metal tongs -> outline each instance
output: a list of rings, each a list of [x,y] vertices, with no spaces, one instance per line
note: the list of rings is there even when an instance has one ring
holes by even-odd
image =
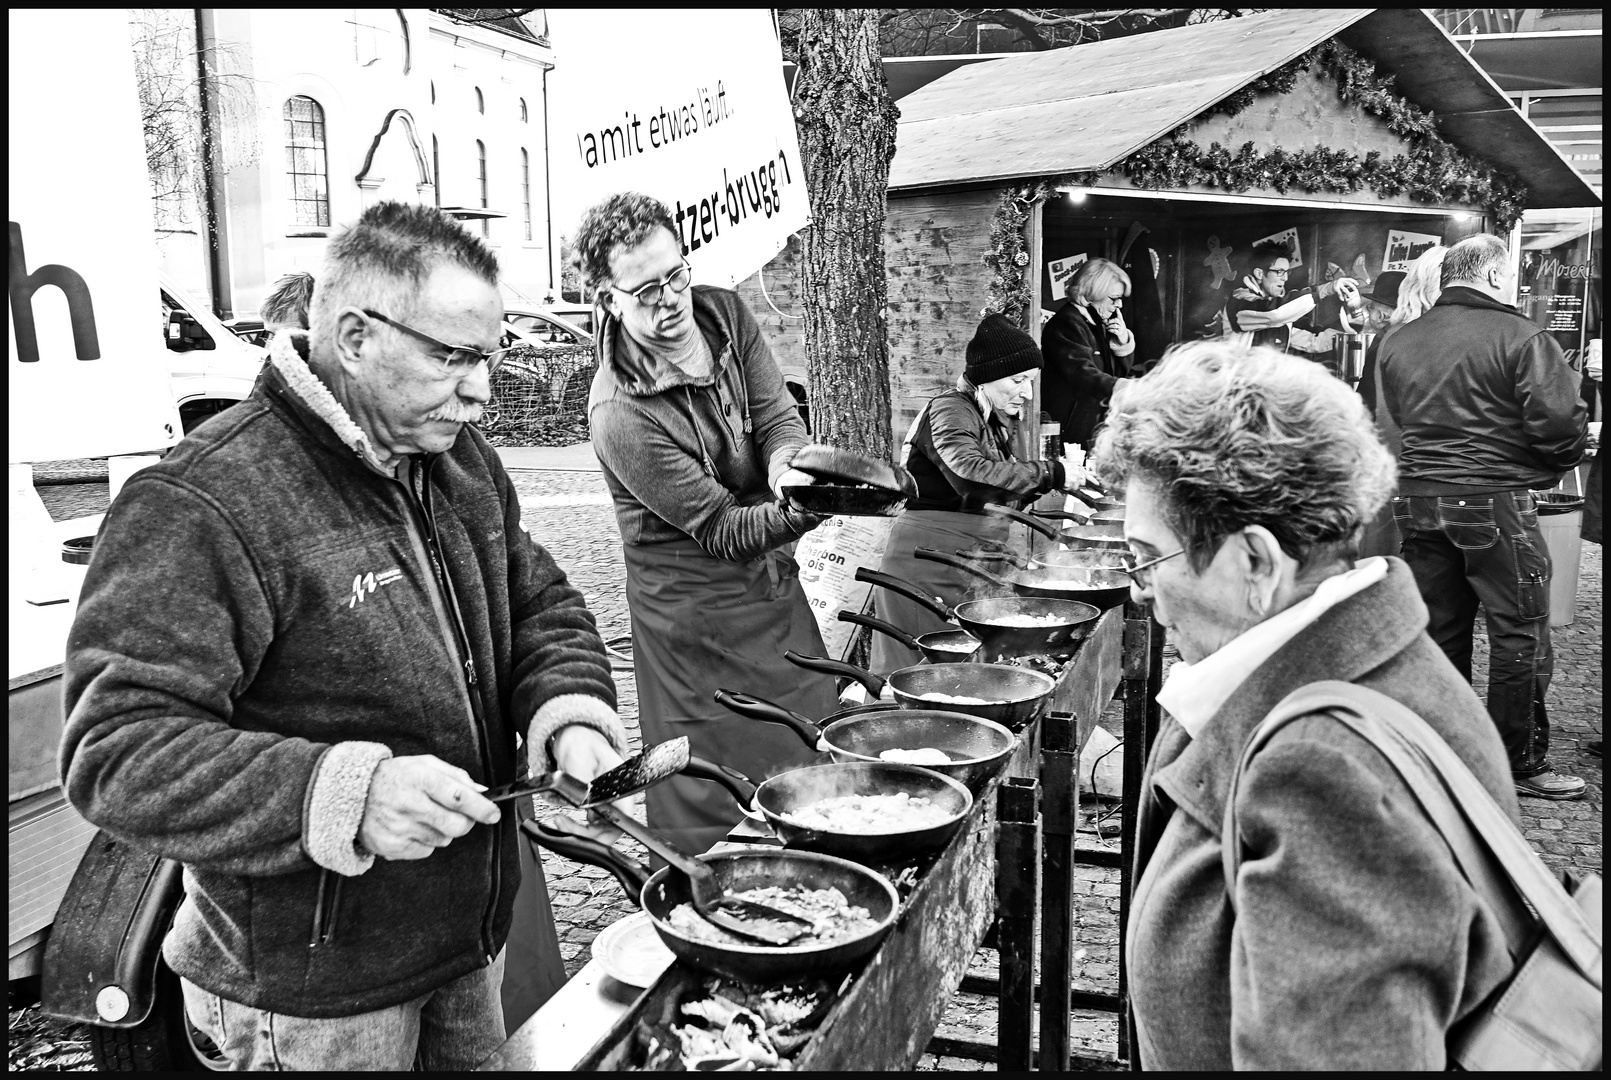
[[[726,896],[706,863],[691,857],[613,805],[614,801],[642,791],[682,771],[690,762],[688,737],[680,737],[655,745],[602,774],[589,783],[556,769],[488,791],[485,796],[496,803],[528,794],[553,793],[574,808],[590,810],[642,844],[690,879],[692,905],[706,920],[734,934],[766,945],[783,946],[814,930],[812,921],[772,906]]]
[[[484,796],[491,801],[500,802],[530,794],[554,793],[574,808],[592,809],[644,790],[680,772],[689,762],[689,740],[684,736],[660,743],[645,750],[587,782],[557,769],[535,774],[526,779],[489,790]]]

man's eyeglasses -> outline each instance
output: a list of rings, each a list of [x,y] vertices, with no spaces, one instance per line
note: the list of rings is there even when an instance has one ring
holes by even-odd
[[[1290,269],[1275,269],[1271,268],[1266,270],[1266,275],[1268,276],[1287,277],[1290,273]]]
[[[664,279],[646,283],[634,290],[625,290],[611,283],[610,288],[631,295],[640,305],[652,307],[662,302],[667,287],[674,293],[680,294],[688,288],[691,280],[691,267],[684,261],[681,266]]]
[[[1186,549],[1182,548],[1174,552],[1149,560],[1121,567],[1137,586],[1144,589],[1150,586],[1151,572],[1152,568],[1163,562],[1184,554]],[[1129,557],[1134,560],[1134,554]]]
[[[365,315],[419,339],[443,351],[443,355],[433,357],[444,369],[446,375],[461,377],[468,374],[482,361],[487,362],[489,375],[497,371],[511,349],[497,349],[487,352],[467,346],[452,346],[403,323],[372,309],[361,309]]]

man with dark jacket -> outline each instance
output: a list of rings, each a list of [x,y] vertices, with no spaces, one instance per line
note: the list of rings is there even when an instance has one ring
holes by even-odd
[[[105,519],[68,643],[61,771],[73,807],[116,837],[184,863],[185,895],[162,951],[182,983],[188,1015],[239,1068],[468,1070],[505,1038],[498,990],[519,876],[516,819],[480,793],[518,778],[526,759],[588,779],[619,761],[624,745],[606,653],[581,595],[521,526],[517,496],[495,453],[472,427],[489,395],[502,314],[494,255],[433,208],[382,202],[331,243],[306,334],[283,331],[251,396],[206,424],[125,486]]]
[[[1497,237],[1478,234],[1451,247],[1442,266],[1442,296],[1424,316],[1404,326],[1384,343],[1378,358],[1386,407],[1403,432],[1399,492],[1391,504],[1404,540],[1402,550],[1430,612],[1428,631],[1467,679],[1471,679],[1474,621],[1479,602],[1486,610],[1491,653],[1487,706],[1505,745],[1519,793],[1549,799],[1576,799],[1586,791],[1582,779],[1554,773],[1547,760],[1549,729],[1544,703],[1553,665],[1549,629],[1550,557],[1538,524],[1532,490],[1551,487],[1581,460],[1587,439],[1587,412],[1579,393],[1580,379],[1551,335],[1506,303],[1515,282],[1507,245]]]

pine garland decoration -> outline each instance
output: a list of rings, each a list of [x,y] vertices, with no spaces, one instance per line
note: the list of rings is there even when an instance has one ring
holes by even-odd
[[[1329,40],[1214,104],[1191,122],[1242,112],[1263,95],[1290,93],[1302,73],[1314,67],[1334,84],[1340,101],[1378,117],[1409,143],[1408,152],[1385,158],[1376,150],[1361,156],[1349,150],[1322,148],[1290,151],[1277,147],[1260,153],[1250,141],[1233,151],[1215,142],[1204,148],[1188,138],[1189,122],[1120,161],[1109,171],[1122,173],[1137,187],[1153,190],[1200,185],[1235,192],[1259,188],[1287,191],[1353,193],[1368,187],[1385,199],[1405,195],[1417,202],[1480,205],[1490,213],[1500,234],[1508,233],[1525,209],[1529,188],[1521,179],[1461,153],[1437,134],[1435,115],[1397,95],[1392,75],[1378,75],[1375,63],[1336,41]],[[1031,298],[1023,229],[1032,208],[1063,186],[1093,186],[1100,174],[1084,172],[1017,185],[1004,191],[992,224],[991,251],[982,257],[994,272],[983,314],[1000,311],[1027,323]]]

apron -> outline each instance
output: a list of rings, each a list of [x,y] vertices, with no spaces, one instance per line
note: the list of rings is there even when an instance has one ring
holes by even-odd
[[[835,678],[794,667],[782,657],[785,650],[822,657],[826,650],[790,553],[780,548],[743,563],[714,558],[691,539],[657,544],[624,546],[639,718],[644,746],[687,735],[692,753],[737,769],[757,784],[788,769],[815,762],[818,755],[786,726],[743,718],[714,702],[714,691],[721,687],[759,696],[818,720],[838,709]],[[729,792],[715,783],[675,775],[645,792],[648,825],[690,854],[704,853],[744,817]]]
[[[909,511],[904,512],[894,525],[879,570],[910,581],[941,597],[949,605],[984,596],[1000,595],[1000,590],[981,577],[945,564],[917,559],[913,553],[921,545],[947,553],[979,547],[1006,551],[1013,542],[1015,522],[988,515],[957,511]],[[888,589],[873,586],[874,614],[915,636],[932,631],[956,629],[928,609]],[[907,648],[884,633],[872,633],[870,669],[880,676],[923,661],[920,652]],[[995,570],[1008,565],[985,563],[985,568]],[[1021,542],[1011,550],[1025,550]]]
[[[519,849],[521,876],[506,946],[501,998],[506,1032],[513,1033],[566,982],[566,972],[541,864],[529,840],[522,834],[516,841]],[[517,814],[521,821],[533,819],[532,798],[526,796],[515,800]]]

